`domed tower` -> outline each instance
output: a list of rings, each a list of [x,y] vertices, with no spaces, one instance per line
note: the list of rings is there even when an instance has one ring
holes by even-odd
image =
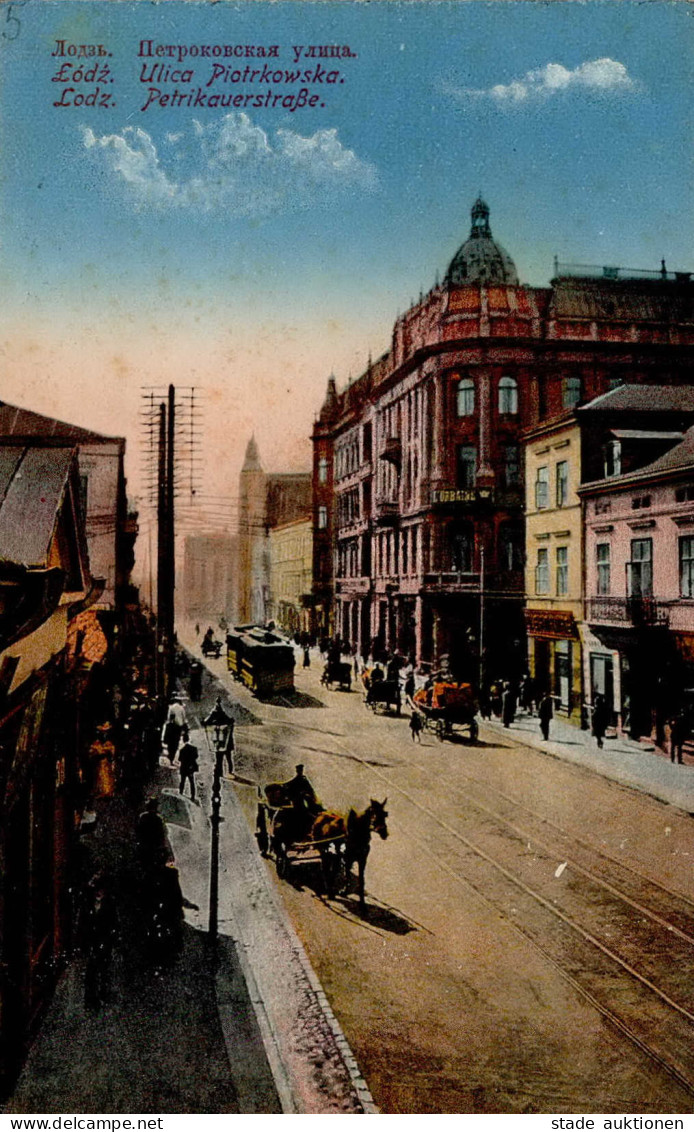
[[[471,212],[471,228],[469,238],[459,249],[449,265],[444,282],[448,287],[458,287],[481,282],[518,285],[518,276],[514,262],[505,250],[493,239],[489,219],[490,209],[480,195],[474,203]]]

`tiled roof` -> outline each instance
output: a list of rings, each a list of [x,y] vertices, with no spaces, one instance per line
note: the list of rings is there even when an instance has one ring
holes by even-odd
[[[645,468],[640,470],[644,473],[656,473],[686,468],[694,465],[694,426],[686,432],[682,441]]]
[[[631,322],[653,321],[664,323],[694,322],[694,286],[670,282],[661,282],[585,280],[577,278],[562,278],[553,283],[550,318],[581,318],[599,320],[623,320]]]
[[[634,385],[626,384],[617,387],[591,401],[579,409],[579,414],[599,410],[645,412],[671,412],[694,411],[694,385],[687,384],[679,385]]]
[[[20,439],[34,437],[45,439],[58,439],[80,443],[122,440],[118,437],[110,437],[15,406],[0,401],[0,439],[5,438]]]
[[[74,449],[29,447],[22,449],[12,471],[5,452],[0,460],[0,474],[4,477],[0,485],[2,500],[0,504],[0,559],[28,567],[45,568],[48,564],[48,555],[58,514],[62,501],[71,465],[75,455]]]

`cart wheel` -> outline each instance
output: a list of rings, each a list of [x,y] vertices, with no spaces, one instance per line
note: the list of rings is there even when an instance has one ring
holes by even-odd
[[[285,879],[288,872],[288,862],[286,848],[283,842],[276,846],[276,870],[277,874],[280,879]]]
[[[444,741],[446,734],[446,725],[444,719],[438,719],[436,722],[436,735],[439,741],[442,742]]]
[[[470,725],[470,743],[476,743],[479,733],[479,726],[477,720],[473,719]]]

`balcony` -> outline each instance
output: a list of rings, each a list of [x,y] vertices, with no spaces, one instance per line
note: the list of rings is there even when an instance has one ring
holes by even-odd
[[[604,596],[606,597],[593,597],[588,600],[587,619],[590,624],[608,624],[633,628],[667,627],[669,623],[669,609],[667,605],[651,597],[627,597],[621,598]]]
[[[380,458],[390,463],[399,470],[401,464],[402,452],[402,447],[400,438],[396,436],[390,436],[384,441],[383,446],[379,454]]]
[[[399,502],[396,500],[376,497],[376,512],[375,516],[376,522],[383,524],[392,524],[397,522],[399,515]]]
[[[451,571],[437,573],[431,572],[424,574],[423,587],[429,593],[452,593],[456,594],[467,593],[479,593],[480,585],[480,573],[463,573]]]

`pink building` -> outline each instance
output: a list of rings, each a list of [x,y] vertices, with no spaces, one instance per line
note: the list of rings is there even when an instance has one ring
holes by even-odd
[[[665,722],[682,707],[694,708],[694,614],[694,427],[690,429],[663,455],[640,469],[584,485],[579,491],[584,505],[586,618],[595,643],[586,650],[586,687],[604,694],[620,728],[637,738],[644,736],[662,739]]]

